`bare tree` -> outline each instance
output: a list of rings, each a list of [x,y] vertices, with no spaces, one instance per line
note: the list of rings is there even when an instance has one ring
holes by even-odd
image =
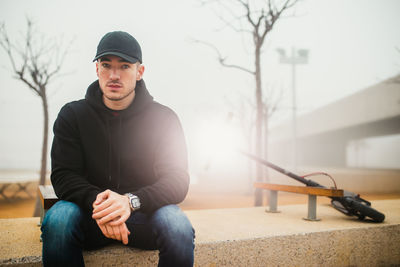
[[[41,98],[44,119],[43,124],[43,135],[41,157],[41,163],[39,184],[44,186],[46,179],[48,144],[49,117],[48,102],[48,87],[51,81],[59,74],[69,46],[65,48],[54,39],[49,39],[38,33],[32,20],[27,17],[27,27],[25,35],[23,37],[23,42],[11,41],[8,34],[4,22],[0,26],[0,45],[7,54],[10,61],[14,77],[24,83],[24,84]],[[38,198],[33,216],[38,216],[40,211],[40,204]]]
[[[273,114],[277,111],[279,103],[280,103],[283,96],[283,90],[282,88],[278,90],[277,91],[277,87],[272,86],[268,86],[266,91],[263,103],[263,131],[264,151],[263,158],[268,159],[268,153],[269,123],[271,118]],[[264,175],[266,182],[269,182],[269,175],[268,168],[264,168]]]
[[[260,157],[262,156],[262,151],[265,146],[263,143],[263,125],[268,125],[268,121],[269,115],[265,113],[270,112],[271,108],[267,106],[267,102],[263,101],[262,82],[262,75],[261,60],[262,48],[268,34],[273,28],[277,21],[281,18],[284,13],[296,4],[300,0],[285,0],[281,1],[267,0],[254,1],[248,0],[232,0],[228,1],[216,0],[199,0],[203,5],[210,4],[217,4],[225,13],[217,16],[224,22],[227,27],[240,34],[246,34],[251,37],[253,46],[252,50],[254,57],[253,67],[250,68],[228,62],[227,57],[222,56],[217,47],[209,43],[201,41],[196,41],[211,47],[217,53],[219,63],[224,67],[237,69],[253,76],[255,83],[255,107],[256,111],[255,136],[255,154]],[[255,206],[261,206],[263,201],[262,191],[256,188],[255,195]],[[255,173],[257,181],[262,181],[263,176],[261,166],[257,164]]]

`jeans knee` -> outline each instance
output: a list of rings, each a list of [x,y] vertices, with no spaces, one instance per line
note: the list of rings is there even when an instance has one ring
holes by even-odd
[[[76,204],[69,202],[60,200],[47,212],[41,227],[43,244],[42,249],[43,266],[83,266],[82,247],[84,236],[82,226],[82,222],[83,214],[80,208]]]
[[[60,200],[49,209],[44,218],[41,228],[42,234],[42,238],[44,242],[48,241],[55,242],[63,242],[69,239],[77,237],[76,233],[79,232],[80,223],[82,214],[80,209],[75,203]]]
[[[180,239],[182,238],[192,240],[194,239],[194,230],[189,220],[186,215],[182,212],[178,206],[174,205],[168,205],[157,210],[153,216],[152,221],[153,225],[156,224],[155,227],[162,234],[166,234],[170,236],[175,239]]]
[[[182,212],[178,206],[174,205],[170,205],[159,209],[154,214],[152,218],[152,223],[154,227],[160,252],[160,255],[166,253],[168,254],[177,260],[181,259],[184,262],[189,261],[193,261],[194,239],[194,230],[187,216]],[[187,266],[185,264],[181,266]]]

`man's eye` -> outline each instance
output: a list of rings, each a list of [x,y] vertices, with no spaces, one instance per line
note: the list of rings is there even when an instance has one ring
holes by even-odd
[[[122,69],[128,69],[131,67],[129,65],[125,64],[123,66],[122,64]]]
[[[102,67],[104,68],[108,68],[111,66],[107,63],[102,63]]]

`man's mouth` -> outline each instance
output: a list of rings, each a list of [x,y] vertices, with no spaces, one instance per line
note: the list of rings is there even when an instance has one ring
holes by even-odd
[[[107,86],[113,89],[118,89],[122,87],[122,86],[123,85],[114,83],[110,83],[108,84],[107,85]]]

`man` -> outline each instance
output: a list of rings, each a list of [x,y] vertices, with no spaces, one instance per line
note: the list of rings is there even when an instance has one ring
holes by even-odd
[[[187,193],[189,182],[187,167],[187,155],[183,132],[178,118],[172,110],[154,101],[147,90],[142,78],[144,71],[141,48],[135,38],[125,32],[108,32],[99,43],[95,60],[98,79],[88,87],[85,99],[66,104],[61,110],[54,124],[54,137],[51,154],[52,168],[51,180],[56,193],[60,200],[47,212],[42,225],[43,253],[43,266],[84,266],[82,250],[99,248],[113,242],[118,242],[143,249],[159,249],[159,266],[193,266],[194,232],[190,222],[176,204],[182,201]]]

